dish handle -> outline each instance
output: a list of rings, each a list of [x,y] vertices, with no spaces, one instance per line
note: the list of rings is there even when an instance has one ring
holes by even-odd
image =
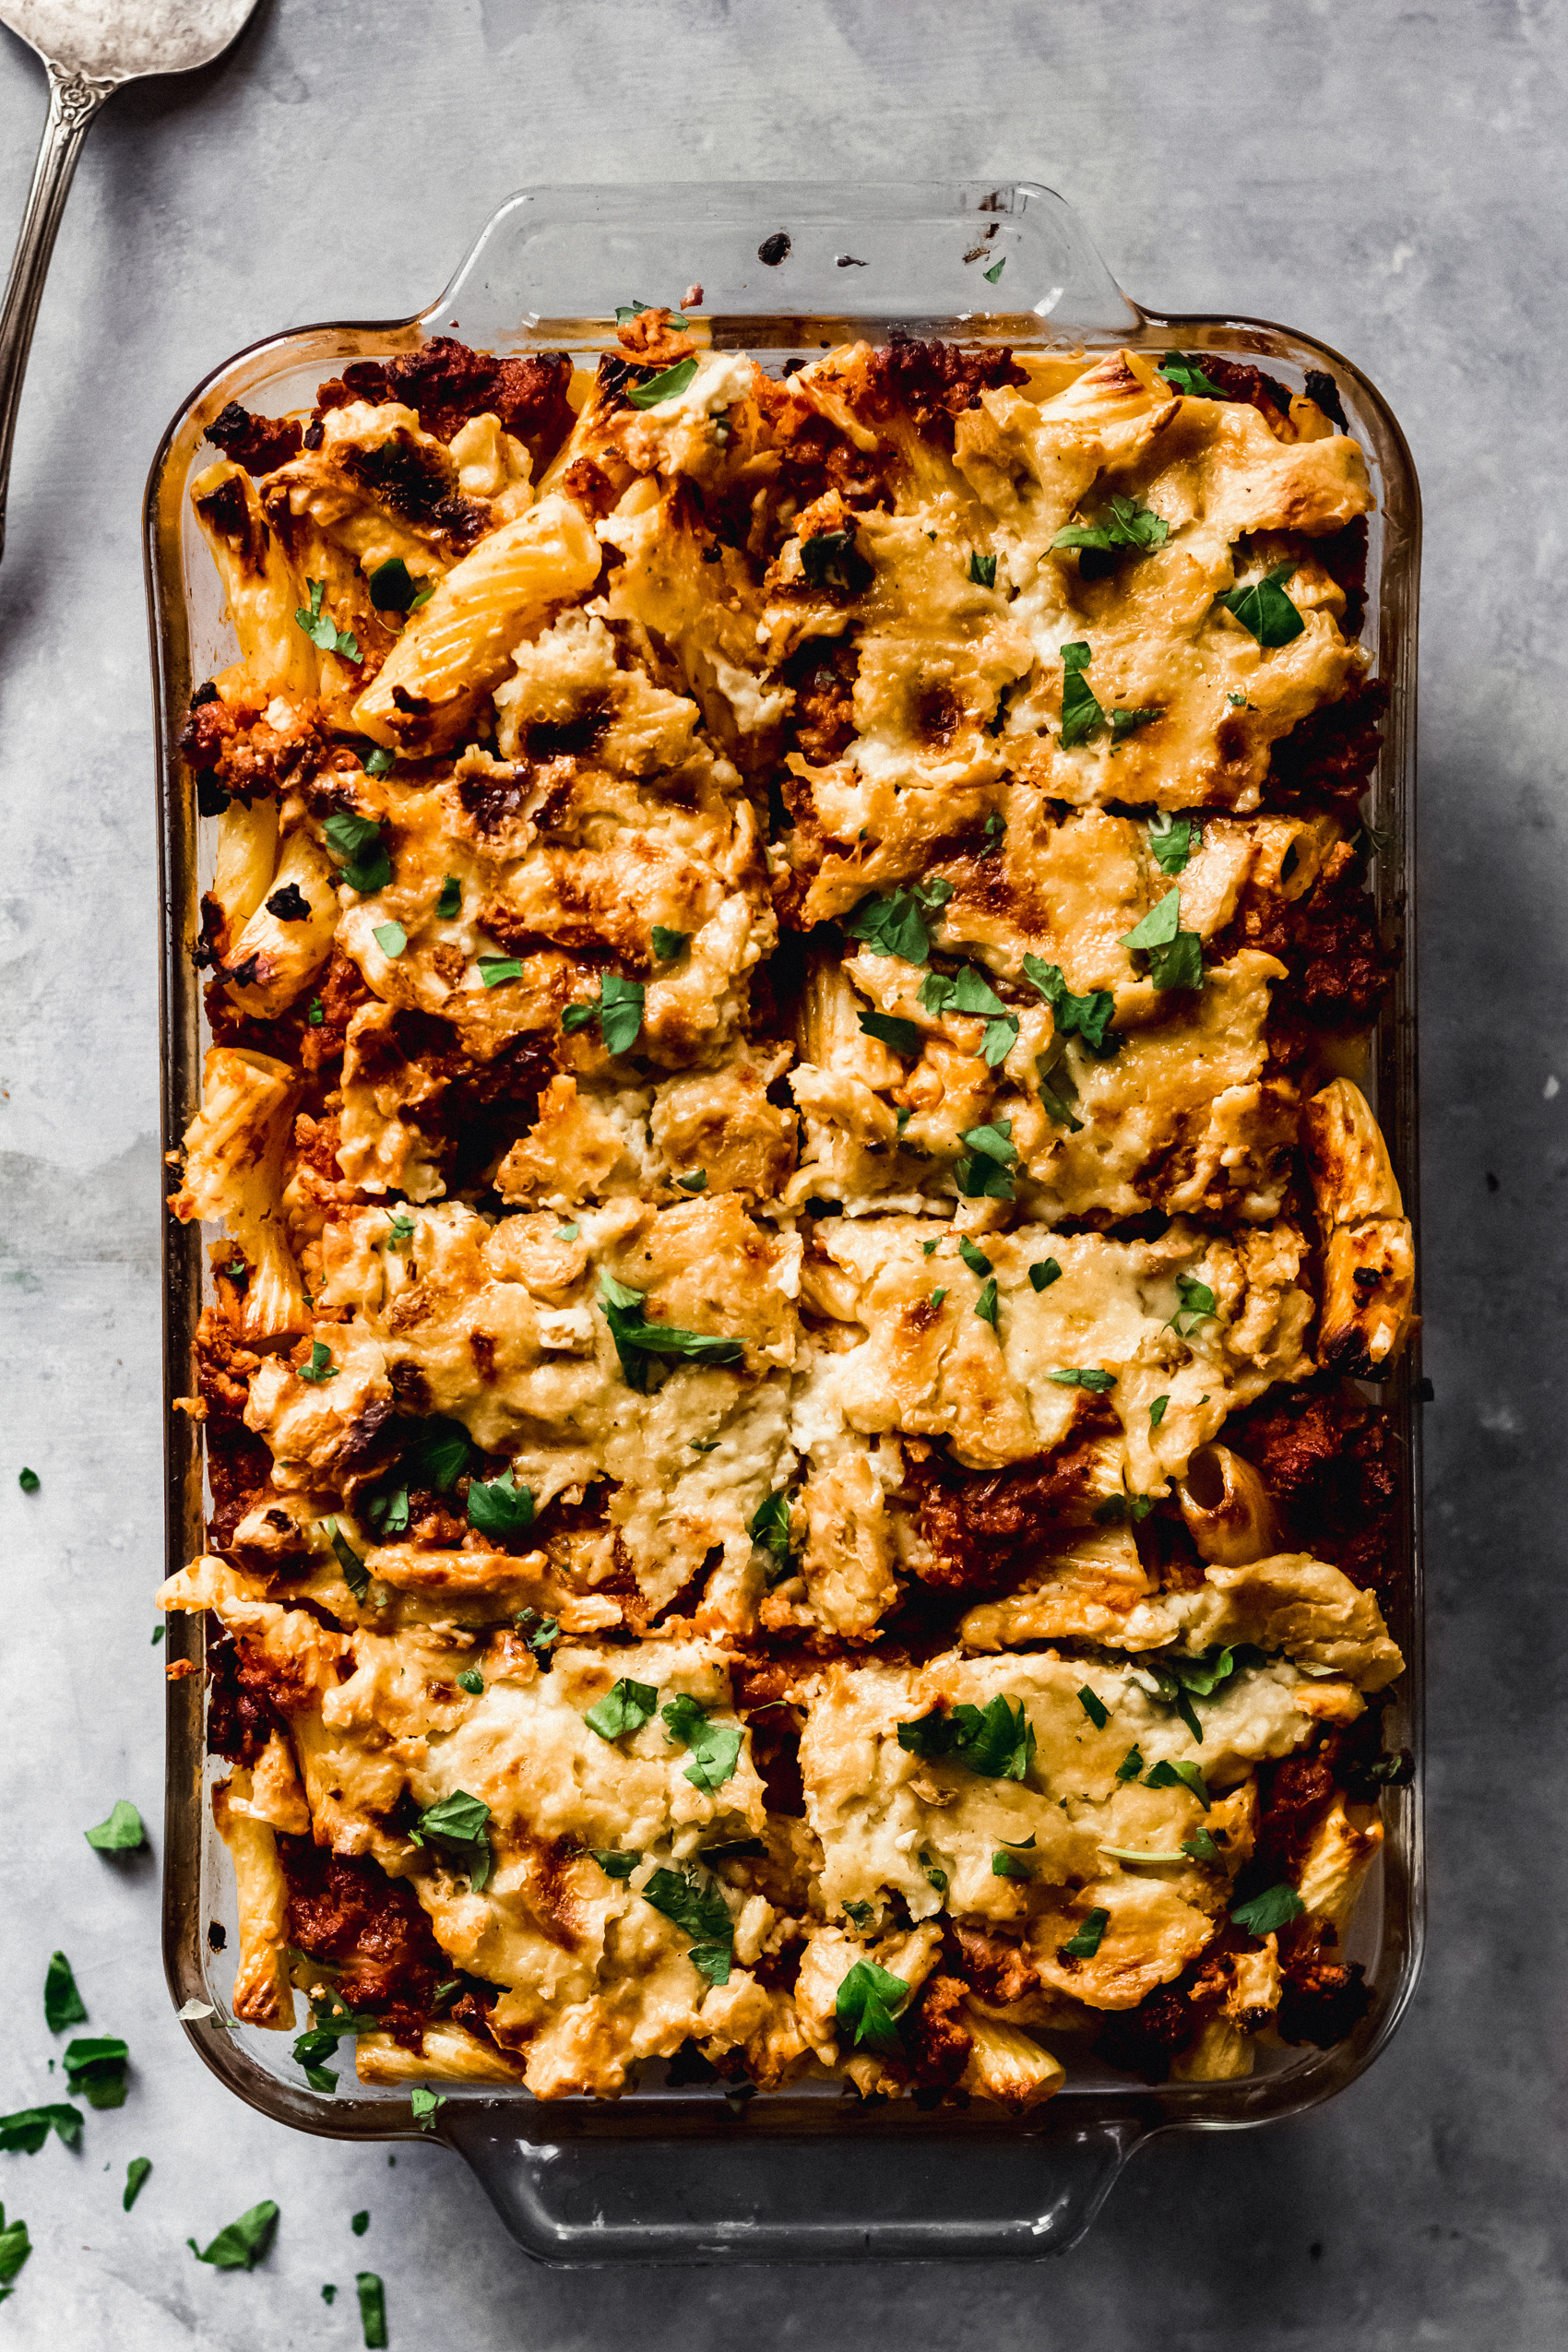
[[[1067,2111],[1016,2138],[933,2137],[861,2145],[858,2135],[749,2136],[742,2118],[725,2138],[651,2141],[590,2135],[552,2144],[509,2133],[494,2111],[452,2102],[442,2132],[473,2169],[513,2238],[531,2257],[567,2266],[725,2259],[737,2263],[1013,2256],[1032,2258],[1065,2251],[1084,2235],[1151,2122],[1134,2115],[1076,2120]]]

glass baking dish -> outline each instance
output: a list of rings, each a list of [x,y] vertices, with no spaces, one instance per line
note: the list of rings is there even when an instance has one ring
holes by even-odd
[[[1015,184],[529,189],[497,210],[440,300],[411,320],[304,327],[255,343],[209,374],[174,416],[154,457],[146,500],[146,558],[160,763],[163,1147],[175,1147],[197,1105],[203,1038],[200,985],[188,954],[196,925],[203,849],[177,742],[191,689],[232,656],[218,584],[186,495],[208,423],[230,399],[276,413],[303,404],[349,359],[384,355],[443,332],[499,352],[562,348],[588,357],[613,341],[617,303],[691,299],[717,347],[750,350],[770,370],[840,340],[907,331],[1040,349],[1180,347],[1257,361],[1298,389],[1309,370],[1327,372],[1369,459],[1375,489],[1364,641],[1392,697],[1373,789],[1374,886],[1386,925],[1406,934],[1403,960],[1373,1043],[1372,1091],[1413,1218],[1417,1205],[1413,811],[1420,492],[1400,427],[1367,377],[1324,345],[1264,321],[1147,313],[1121,293],[1068,205],[1041,184]],[[1386,1796],[1387,1843],[1349,1941],[1375,1997],[1351,2040],[1328,2050],[1281,2051],[1279,2064],[1243,2081],[1150,2087],[1080,2067],[1048,2107],[1022,2124],[978,2105],[959,2113],[867,2103],[828,2085],[731,2101],[719,2087],[652,2081],[615,2104],[453,2088],[434,2128],[468,2160],[525,2250],[557,2262],[1044,2254],[1075,2242],[1137,2144],[1159,2131],[1249,2127],[1320,2105],[1363,2072],[1387,2041],[1415,1986],[1423,1933],[1420,1763],[1416,1782]],[[289,2079],[288,2037],[224,2025],[228,1969],[208,1930],[235,1918],[228,1857],[211,1827],[203,1742],[200,1619],[171,1616],[163,1936],[173,1999],[217,2008],[185,2028],[208,2065],[239,2096],[271,2118],[317,2134],[361,2139],[409,2138],[416,2130],[407,2093],[353,2088],[328,2097]],[[195,1425],[172,1401],[186,1391],[206,1272],[201,1233],[167,1218],[164,1228],[167,1548],[171,1574],[203,1547],[202,1465]],[[1408,1462],[1400,1568],[1388,1621],[1409,1662],[1389,1714],[1389,1739],[1420,1752],[1419,1365],[1413,1352],[1384,1389]]]

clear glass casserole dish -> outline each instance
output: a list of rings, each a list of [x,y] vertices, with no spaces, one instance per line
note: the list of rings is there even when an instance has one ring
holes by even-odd
[[[1068,207],[1046,187],[1012,184],[528,190],[497,211],[438,302],[407,322],[315,326],[265,339],[226,362],[195,389],[161,438],[146,500],[146,557],[160,758],[163,1146],[176,1146],[197,1106],[204,1039],[199,977],[190,958],[204,873],[195,804],[177,744],[191,688],[230,657],[220,594],[186,495],[208,422],[232,399],[274,413],[303,405],[348,360],[385,355],[442,332],[503,353],[551,349],[591,356],[615,340],[614,306],[636,297],[672,301],[689,281],[715,348],[748,350],[771,370],[843,340],[905,331],[1035,349],[1183,349],[1259,361],[1296,390],[1311,370],[1327,373],[1369,461],[1375,493],[1363,643],[1391,695],[1372,800],[1378,910],[1404,953],[1374,1039],[1370,1089],[1413,1218],[1417,1203],[1413,805],[1420,494],[1401,430],[1374,386],[1335,351],[1267,322],[1148,314],[1122,295]],[[717,2085],[645,2085],[619,2103],[536,2102],[524,2090],[456,2092],[434,2128],[474,2168],[518,2242],[533,2255],[562,2262],[1040,2254],[1070,2246],[1088,2226],[1126,2157],[1157,2131],[1246,2127],[1320,2105],[1360,2073],[1385,2044],[1415,1987],[1423,1932],[1420,1764],[1415,1781],[1385,1798],[1386,1845],[1350,1936],[1374,1998],[1351,2038],[1327,2050],[1283,2051],[1272,2070],[1230,2082],[1146,2086],[1088,2067],[1029,2120],[864,2103],[831,2085],[730,2101]],[[223,2025],[222,1954],[208,1930],[235,1917],[227,1856],[211,1825],[203,1734],[200,1621],[171,1617],[163,1933],[168,1978],[176,2002],[218,2005],[185,2027],[206,2062],[236,2094],[276,2120],[324,2135],[367,2139],[411,2137],[416,2128],[406,2092],[315,2093],[288,2076],[279,2037]],[[172,1574],[203,1547],[202,1461],[195,1423],[180,1409],[207,1277],[200,1229],[168,1219],[164,1233],[167,1550]],[[1387,1717],[1389,1740],[1420,1751],[1419,1360],[1411,1352],[1384,1388],[1408,1467],[1388,1626],[1409,1661]]]

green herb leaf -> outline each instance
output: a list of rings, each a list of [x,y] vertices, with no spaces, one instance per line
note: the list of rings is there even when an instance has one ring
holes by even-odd
[[[472,1455],[471,1442],[463,1424],[445,1417],[432,1416],[413,1423],[402,1454],[403,1467],[411,1485],[439,1493],[448,1492],[468,1467]]]
[[[1170,945],[1151,950],[1149,964],[1149,977],[1158,991],[1200,990],[1204,983],[1201,941],[1197,933],[1182,931]]]
[[[651,1717],[658,1705],[658,1686],[646,1685],[629,1678],[617,1679],[604,1697],[585,1714],[584,1722],[607,1743],[643,1728]]]
[[[67,2045],[63,2061],[69,2094],[85,2097],[95,2109],[114,2108],[124,2104],[127,2090],[125,2077],[129,2052],[125,2042],[115,2036],[77,2038]]]
[[[456,1679],[458,1686],[470,1695],[482,1695],[485,1686],[482,1672],[474,1667],[459,1670]]]
[[[1275,567],[1257,582],[1220,594],[1215,602],[1231,613],[1265,649],[1282,647],[1304,631],[1306,624],[1301,612],[1285,592],[1285,586],[1299,566],[1289,561]]]
[[[1180,1302],[1176,1312],[1169,1320],[1168,1327],[1175,1329],[1180,1336],[1187,1337],[1198,1324],[1216,1315],[1216,1294],[1209,1287],[1189,1276],[1180,1274],[1175,1277]]]
[[[362,895],[369,895],[386,887],[391,879],[391,865],[380,822],[349,811],[339,811],[327,818],[322,827],[327,848],[339,861],[339,878]]]
[[[1122,937],[1121,943],[1130,950],[1147,950],[1174,942],[1180,927],[1180,888],[1172,888],[1151,909],[1133,930]]]
[[[1158,814],[1150,820],[1147,837],[1151,855],[1163,873],[1170,876],[1179,875],[1185,868],[1192,854],[1201,843],[1201,828],[1195,819],[1187,814],[1173,815]]]
[[[1170,1401],[1170,1394],[1166,1394],[1153,1400],[1149,1408],[1149,1419],[1151,1431],[1160,1425]]]
[[[1146,1776],[1144,1785],[1153,1788],[1179,1785],[1185,1786],[1206,1811],[1210,1810],[1211,1799],[1200,1767],[1194,1762],[1188,1760],[1174,1762],[1161,1759],[1152,1766]]]
[[[1116,1768],[1115,1778],[1120,1782],[1127,1782],[1138,1779],[1145,1770],[1145,1763],[1139,1747],[1135,1742],[1130,1749],[1120,1765]]]
[[[87,1842],[98,1851],[115,1852],[137,1850],[147,1843],[145,1827],[137,1808],[126,1800],[116,1801],[107,1819],[85,1833]]]
[[[990,1324],[999,1334],[998,1286],[993,1277],[984,1284],[973,1309],[974,1315]]]
[[[1223,389],[1206,374],[1196,359],[1174,350],[1165,353],[1158,371],[1173,390],[1185,396],[1221,400],[1226,398]]]
[[[23,1492],[30,1494],[40,1491],[41,1481],[38,1474],[30,1467],[24,1467],[18,1473],[18,1486]]]
[[[707,1709],[687,1694],[681,1694],[660,1710],[670,1740],[689,1749],[693,1757],[683,1776],[698,1788],[712,1792],[734,1775],[742,1743],[742,1731],[736,1726],[714,1725],[709,1719]]]
[[[945,1894],[949,1885],[949,1876],[945,1870],[933,1863],[927,1849],[921,1849],[919,1858],[924,1875],[931,1885],[940,1894]]]
[[[1032,1865],[1017,1854],[1005,1851],[993,1852],[991,1868],[992,1875],[1003,1879],[1029,1881],[1034,1875]]]
[[[959,1192],[967,1198],[988,1197],[1010,1200],[1015,1197],[1015,1187],[1008,1170],[1016,1164],[1018,1154],[1011,1140],[1011,1119],[1004,1119],[963,1132],[960,1140],[968,1148],[968,1158],[959,1161],[955,1168],[955,1182]]]
[[[860,1011],[859,1016],[860,1028],[863,1032],[902,1054],[912,1057],[922,1051],[923,1037],[917,1024],[910,1020],[873,1011]]]
[[[481,956],[476,961],[485,989],[492,989],[522,976],[524,967],[521,958],[498,956]],[[584,1008],[585,1019],[592,1016],[592,1008]],[[568,1006],[568,1012],[579,1009]]]
[[[623,1882],[630,1878],[639,1864],[641,1854],[612,1849],[587,1849],[607,1877],[614,1881]]]
[[[1032,1289],[1038,1293],[1041,1293],[1061,1278],[1063,1271],[1058,1262],[1049,1257],[1029,1265],[1028,1277]]]
[[[869,1961],[859,1961],[853,1965],[838,1987],[835,2003],[837,2021],[855,2047],[867,2046],[889,2054],[898,2054],[903,2047],[895,2021],[910,1998],[910,1986],[904,1979]]]
[[[555,1237],[567,1241],[575,1241],[580,1234],[580,1223],[574,1221],[555,1229]]]
[[[978,1277],[988,1277],[993,1272],[993,1262],[965,1235],[960,1237],[958,1244],[960,1257],[965,1265]]]
[[[50,1958],[46,1971],[43,1998],[46,2023],[50,2031],[58,2035],[69,2025],[86,2021],[88,2013],[79,1994],[68,1959],[63,1952],[55,1951]]]
[[[321,998],[318,996],[312,999],[307,1009],[307,1021],[310,1026],[319,1027],[325,1025],[325,1010]]]
[[[1109,1911],[1099,1907],[1090,1910],[1072,1937],[1058,1948],[1059,1958],[1087,1959],[1096,1957],[1110,1920]]]
[[[167,1627],[161,1622],[155,1626],[151,1637],[150,1645],[158,1645],[163,1641]]]
[[[708,1188],[709,1180],[706,1170],[698,1169],[677,1176],[674,1181],[677,1186],[694,1195],[705,1193]]]
[[[1021,1701],[1014,1705],[999,1694],[982,1710],[966,1703],[896,1727],[901,1748],[927,1759],[950,1758],[980,1776],[1025,1781],[1035,1751],[1036,1734]]]
[[[297,1377],[310,1384],[317,1384],[333,1376],[336,1371],[331,1350],[326,1343],[318,1340],[313,1343],[311,1358],[308,1365],[294,1366]]]
[[[198,2250],[193,2238],[186,2240],[197,2259],[219,2269],[252,2271],[269,2250],[276,2233],[279,2209],[273,2200],[264,2200],[219,2232],[205,2251]]]
[[[9,2282],[16,2278],[31,2251],[26,2222],[18,2219],[7,2226],[4,2223],[4,2210],[0,2207],[0,2300],[4,2300],[14,2291]]]
[[[1219,1864],[1222,1859],[1219,1849],[1212,1835],[1207,1829],[1201,1827],[1182,1841],[1182,1851],[1191,1859],[1211,1864]]]
[[[971,551],[968,576],[970,583],[993,590],[995,585],[997,560],[995,554],[984,555]]]
[[[122,2201],[124,2211],[130,2212],[153,2168],[150,2160],[145,2157],[137,2157],[130,2160],[127,2167],[127,2175]]]
[[[521,1533],[532,1526],[536,1513],[532,1490],[516,1486],[514,1471],[510,1468],[491,1481],[471,1480],[468,1491],[467,1508],[469,1524],[481,1532],[504,1538]]]
[[[695,356],[687,356],[656,375],[627,389],[626,398],[631,406],[642,410],[649,410],[676,398],[689,386],[698,369]]]
[[[1069,526],[1057,533],[1051,543],[1053,550],[1085,549],[1112,555],[1147,553],[1165,543],[1170,528],[1163,518],[1135,499],[1119,493],[1111,497],[1104,517],[1097,523]],[[1099,576],[1099,567],[1085,567],[1085,577]]]
[[[1063,675],[1061,739],[1063,749],[1079,745],[1105,721],[1105,714],[1089,685],[1086,674],[1092,650],[1085,640],[1063,646],[1060,650],[1063,664]]]
[[[651,929],[651,944],[654,956],[657,960],[667,963],[678,958],[689,943],[691,933],[654,924]]]
[[[434,590],[434,581],[411,576],[403,558],[395,557],[386,561],[368,576],[368,588],[375,610],[407,614],[429,600]]]
[[[1093,1054],[1101,1059],[1112,1058],[1121,1049],[1123,1037],[1108,1028],[1116,1003],[1111,992],[1100,989],[1079,996],[1067,990],[1062,969],[1030,954],[1023,958],[1024,975],[1051,1005],[1058,1036],[1079,1035]]]
[[[361,2315],[363,2344],[368,2352],[384,2352],[389,2342],[386,2314],[384,2284],[380,2276],[367,2271],[356,2273],[356,2286]]]
[[[743,1353],[742,1342],[719,1335],[696,1333],[648,1321],[641,1311],[644,1294],[600,1274],[600,1306],[611,1330],[628,1385],[640,1393],[646,1393],[649,1356],[671,1356],[714,1364],[729,1364],[740,1360]]]
[[[600,983],[600,1017],[601,1036],[606,1051],[613,1056],[628,1052],[636,1041],[643,1024],[645,992],[644,984],[607,971]]]
[[[1140,729],[1163,716],[1163,707],[1113,708],[1109,714],[1113,743],[1120,743]]]
[[[340,655],[356,663],[361,659],[357,640],[350,632],[340,631],[323,607],[326,582],[306,580],[310,600],[308,608],[297,608],[294,616],[297,624],[317,649]]]
[[[396,764],[396,753],[386,746],[375,745],[369,749],[362,757],[362,766],[365,774],[373,778],[381,778],[392,773]]]
[[[953,895],[953,884],[939,878],[897,888],[889,895],[867,897],[841,924],[847,934],[873,947],[875,952],[896,956],[917,966],[927,963],[931,950],[931,925]]]
[[[449,874],[445,877],[434,905],[434,912],[438,919],[447,921],[456,918],[460,913],[462,901],[461,885],[457,877]]]
[[[37,2153],[42,2146],[52,2128],[65,2146],[75,2148],[80,2141],[83,2119],[78,2109],[63,2103],[24,2109],[0,2119],[0,2152]]]
[[[1079,1387],[1099,1394],[1104,1394],[1116,1384],[1116,1375],[1097,1368],[1064,1367],[1052,1372],[1046,1376],[1056,1384]]]
[[[350,1593],[355,1600],[362,1604],[368,1597],[370,1580],[364,1560],[355,1552],[342,1533],[337,1518],[327,1518],[321,1523]]]
[[[933,1310],[940,1307],[948,1294],[946,1287],[938,1287],[930,1293],[929,1303]]]
[[[1283,1927],[1304,1913],[1305,1907],[1297,1891],[1282,1883],[1231,1908],[1230,1915],[1231,1923],[1249,1934],[1261,1939]]]
[[[373,937],[386,956],[393,960],[402,955],[408,944],[406,931],[401,924],[393,921],[373,928]]]
[[[810,587],[853,597],[862,594],[873,578],[873,567],[861,552],[852,531],[834,530],[816,533],[799,543],[802,575]]]
[[[998,282],[1004,267],[1006,256],[1004,255],[992,267],[981,274],[987,282],[993,285]]]
[[[559,1621],[553,1617],[540,1617],[535,1610],[526,1608],[518,1613],[514,1623],[539,1661],[542,1669],[548,1671],[551,1665],[549,1650],[560,1635]]]
[[[788,1495],[782,1489],[770,1494],[760,1503],[749,1521],[747,1530],[753,1540],[770,1551],[779,1563],[787,1562],[790,1556],[790,1508]]]
[[[641,1892],[643,1899],[695,1939],[687,1955],[709,1982],[720,1987],[729,1981],[733,1952],[733,1923],[719,1885],[690,1871],[679,1872],[662,1867],[653,1871]]]
[[[444,1850],[458,1870],[468,1876],[473,1893],[481,1892],[493,1870],[493,1851],[486,1828],[492,1815],[488,1803],[458,1789],[420,1813],[417,1825],[410,1834],[416,1846],[433,1843]]]
[[[1097,1729],[1104,1729],[1110,1718],[1109,1712],[1098,1696],[1087,1685],[1081,1687],[1076,1694],[1083,1708]]]
[[[410,2089],[410,2107],[412,2119],[420,2129],[434,2132],[436,2127],[435,2120],[439,2108],[448,2102],[446,2095],[437,2094],[425,2085],[416,2085]]]

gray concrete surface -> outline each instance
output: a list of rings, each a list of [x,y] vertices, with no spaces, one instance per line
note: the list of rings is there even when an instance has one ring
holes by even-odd
[[[1340,2351],[1553,2352],[1568,2334],[1564,2231],[1562,1576],[1562,1311],[1568,1040],[1563,1039],[1568,535],[1561,478],[1566,10],[1561,0],[269,0],[223,69],[118,99],[89,144],[47,291],[20,426],[0,600],[0,1553],[5,1577],[0,2111],[50,2095],[39,1985],[52,1946],[70,1951],[98,2030],[126,2034],[136,2064],[128,2105],[89,2121],[83,2151],[0,2156],[0,2196],[37,2247],[0,2319],[0,2337],[30,2350],[356,2345],[355,2267],[384,2274],[395,2346],[669,2347],[918,2341],[944,2347]],[[1153,304],[1288,318],[1350,353],[1383,386],[1407,427],[1426,491],[1421,819],[1431,1590],[1431,1945],[1422,1990],[1393,2049],[1335,2107],[1261,2135],[1163,2142],[1139,2156],[1085,2246],[1050,2267],[552,2275],[517,2255],[456,2159],[436,2149],[357,2151],[294,2137],[233,2104],[184,2049],[160,1980],[155,1867],[101,1860],[80,1835],[120,1794],[160,1814],[161,1678],[148,1637],[160,1546],[155,832],[137,514],[145,468],[165,418],[210,362],[263,331],[319,316],[402,314],[431,295],[493,204],[529,180],[817,173],[1036,175],[1076,203],[1123,283]],[[20,213],[44,91],[34,61],[0,34],[0,229]],[[267,2193],[284,2208],[276,2252],[252,2277],[198,2269],[184,2246]],[[125,2159],[156,2164],[134,2215],[119,2210]]]

